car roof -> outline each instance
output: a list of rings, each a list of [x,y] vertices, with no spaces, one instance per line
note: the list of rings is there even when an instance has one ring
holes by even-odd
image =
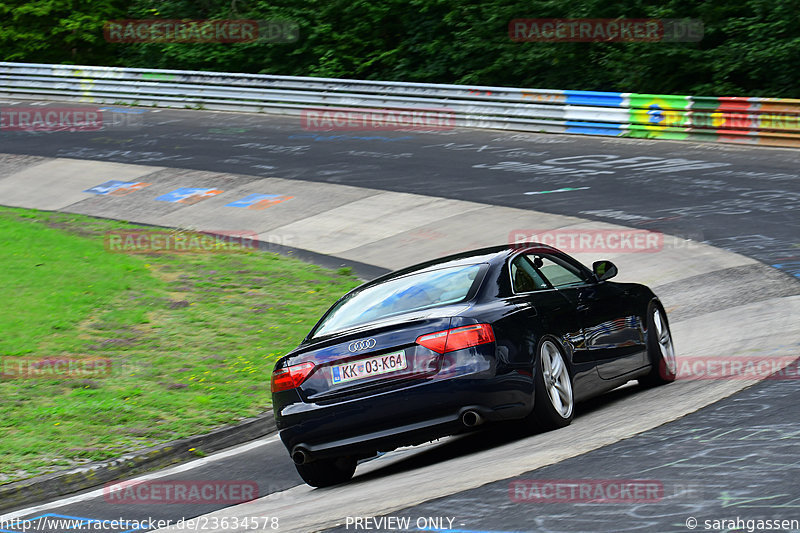
[[[416,264],[388,273],[365,283],[354,288],[340,298],[339,302],[359,291],[397,278],[416,273],[451,267],[484,264],[494,265],[503,264],[508,257],[519,251],[526,250],[551,253],[563,253],[553,247],[539,243],[527,243],[519,244],[513,243],[471,250],[445,256],[425,262]],[[309,333],[304,342],[308,341],[311,335],[319,325],[319,321]],[[335,304],[322,316],[321,321],[336,304]]]
[[[520,250],[528,249],[540,252],[562,253],[558,250],[545,244],[532,242],[519,244],[504,244],[461,252],[409,266],[386,274],[372,280],[353,290],[355,290],[382,283],[389,280],[414,273],[456,266],[464,266],[483,263],[494,264],[504,262],[506,258]]]

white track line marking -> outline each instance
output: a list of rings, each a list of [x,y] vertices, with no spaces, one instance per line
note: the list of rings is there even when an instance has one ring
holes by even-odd
[[[277,434],[248,443],[202,458],[153,473],[134,478],[129,481],[145,481],[164,477],[183,472],[260,447],[277,441],[280,437]],[[103,487],[91,491],[51,502],[11,512],[0,516],[0,522],[12,520],[24,516],[96,498],[103,495]]]

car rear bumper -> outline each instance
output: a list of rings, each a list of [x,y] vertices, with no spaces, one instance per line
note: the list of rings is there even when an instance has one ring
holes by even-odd
[[[379,451],[388,451],[401,446],[418,444],[471,429],[462,422],[462,415],[469,410],[477,414],[483,422],[522,418],[532,410],[533,382],[529,376],[512,372],[507,374],[490,378],[462,377],[418,383],[400,389],[325,405],[310,403],[293,403],[275,411],[281,438],[291,454],[300,447],[313,459],[346,455],[367,456]]]

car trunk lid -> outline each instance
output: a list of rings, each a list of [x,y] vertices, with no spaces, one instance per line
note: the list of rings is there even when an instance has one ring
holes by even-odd
[[[425,379],[438,372],[441,359],[439,354],[416,343],[417,337],[450,328],[451,318],[434,313],[425,315],[399,317],[389,322],[377,323],[307,345],[290,354],[288,363],[293,365],[308,362],[314,363],[314,370],[299,387],[300,396],[307,402],[355,396],[378,389],[390,389],[405,386],[411,381]]]

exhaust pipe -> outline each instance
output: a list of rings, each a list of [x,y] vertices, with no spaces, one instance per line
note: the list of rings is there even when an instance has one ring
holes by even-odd
[[[469,427],[475,427],[483,423],[484,421],[483,417],[475,411],[469,410],[464,412],[461,416],[461,421],[464,426]]]
[[[298,447],[292,452],[291,457],[295,464],[300,465],[307,463],[310,459],[310,455],[308,451],[303,448]]]

